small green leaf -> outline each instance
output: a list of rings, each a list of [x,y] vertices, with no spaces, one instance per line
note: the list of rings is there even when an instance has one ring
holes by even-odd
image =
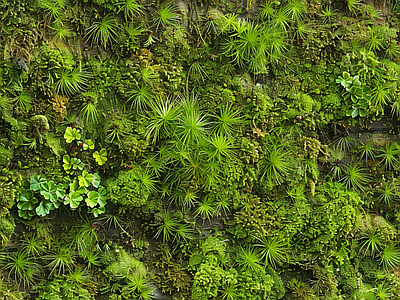
[[[81,137],[80,130],[75,128],[69,127],[68,126],[65,132],[64,137],[67,143],[71,143],[72,141],[81,139]]]
[[[96,218],[101,214],[105,213],[105,207],[98,207],[100,208],[96,208],[92,209],[88,208],[88,212],[91,213],[93,213],[94,217]]]
[[[45,199],[50,200],[53,202],[57,201],[57,187],[54,182],[55,181],[51,181],[49,182],[45,182],[40,184],[42,188],[42,189],[40,192],[40,193]]]
[[[94,180],[92,182],[93,187],[98,188],[100,184],[101,179],[99,175],[96,173],[94,175]]]
[[[79,186],[89,187],[91,183],[92,183],[94,179],[94,175],[87,172],[88,171],[84,171],[83,170],[82,175],[78,176],[79,184]]]
[[[70,205],[71,209],[76,209],[79,205],[83,198],[79,193],[75,192],[70,192],[66,197],[64,201],[64,205]]]
[[[88,139],[89,140],[85,140],[83,144],[83,150],[87,150],[89,149],[93,150],[94,148],[94,144],[92,140]]]
[[[88,194],[86,199],[85,200],[87,205],[92,208],[96,206],[98,202],[100,196],[98,192],[94,191],[90,191]]]
[[[19,210],[18,213],[19,217],[29,220],[32,219],[32,218],[35,214],[34,210]]]
[[[107,191],[103,186],[99,186],[98,190],[99,194],[98,205],[99,203],[100,207],[104,207],[106,204],[107,195]]]
[[[44,217],[50,213],[50,211],[54,209],[55,207],[53,203],[51,201],[47,200],[42,200],[39,205],[35,210],[37,215]]]
[[[42,177],[39,176],[41,175],[35,175],[30,178],[30,189],[35,192],[41,190],[41,183],[47,182],[46,181],[46,179]]]
[[[368,113],[368,111],[362,108],[359,108],[359,113],[360,117],[365,117]]]
[[[27,192],[22,193],[18,201],[17,205],[18,209],[23,210],[33,210],[35,206],[35,205],[38,201],[34,196],[33,192],[30,190],[25,191]]]
[[[96,161],[100,166],[104,164],[107,160],[107,152],[105,148],[103,148],[99,151],[95,151],[93,154],[93,158],[94,157]]]
[[[355,108],[352,114],[351,115],[352,119],[353,118],[357,117],[358,113],[358,108]]]

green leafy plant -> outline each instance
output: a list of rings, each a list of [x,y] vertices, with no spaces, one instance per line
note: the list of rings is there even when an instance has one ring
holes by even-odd
[[[383,247],[383,243],[381,241],[379,234],[376,229],[371,228],[366,230],[361,234],[360,241],[360,254],[361,252],[363,256],[368,256],[375,257]]]
[[[179,139],[183,145],[190,145],[198,142],[204,138],[208,130],[208,122],[205,120],[206,116],[200,112],[197,108],[193,108],[192,105],[197,105],[193,103],[186,103],[183,112],[178,116],[177,125],[177,134]]]
[[[76,68],[71,70],[71,69],[64,68],[60,69],[59,73],[57,76],[58,79],[55,82],[55,87],[57,94],[61,94],[66,96],[70,96],[74,94],[78,93],[84,90],[88,86],[88,82],[90,77],[88,73],[81,67]]]
[[[213,127],[212,131],[219,135],[223,135],[232,136],[235,131],[237,127],[243,123],[243,119],[239,115],[239,111],[233,109],[232,105],[225,105],[219,107],[219,114],[213,114],[212,117],[214,118]]]
[[[254,244],[254,246],[259,248],[261,251],[260,253],[261,257],[265,262],[265,264],[268,264],[275,268],[277,264],[281,264],[283,262],[287,259],[287,255],[286,250],[287,245],[286,241],[277,237],[267,237],[263,236],[261,238],[257,236],[258,244]]]
[[[69,127],[68,126],[64,134],[64,137],[67,143],[71,143],[75,140],[80,140],[81,138],[80,130],[75,128]]]
[[[198,205],[195,211],[195,216],[201,216],[203,219],[204,220],[206,219],[211,220],[211,218],[215,215],[216,211],[213,201],[211,197],[205,197],[202,202],[198,202]]]
[[[260,161],[261,171],[261,176],[260,181],[265,180],[279,184],[284,181],[286,177],[290,172],[292,168],[290,162],[287,160],[288,154],[284,149],[274,145],[266,149],[263,159]]]
[[[365,162],[368,162],[368,159],[374,160],[375,158],[375,148],[374,144],[370,141],[368,141],[364,144],[363,142],[362,145],[358,147],[359,159],[361,160],[365,159]]]
[[[34,261],[32,257],[30,257],[26,251],[17,251],[19,252],[12,253],[7,255],[5,264],[3,265],[4,269],[8,274],[8,277],[15,282],[15,284],[24,288],[27,288],[35,284],[40,268],[40,266]]]
[[[400,251],[393,245],[386,245],[380,253],[380,262],[386,270],[387,269],[393,269],[400,265]]]
[[[261,268],[262,268],[261,263],[261,256],[258,250],[249,246],[245,248],[241,247],[236,258],[236,260],[241,268],[241,270],[244,270],[249,269],[253,271],[255,271]]]
[[[211,159],[214,160],[221,162],[224,160],[222,159],[230,158],[233,154],[233,147],[234,147],[231,141],[227,136],[219,135],[212,135],[209,139],[210,146],[208,150],[207,151]]]
[[[120,9],[118,12],[118,13],[122,11],[124,12],[125,20],[126,22],[131,21],[135,18],[133,17],[143,14],[143,9],[142,5],[138,4],[136,0],[125,0],[119,3],[120,7]]]
[[[49,276],[54,275],[52,274],[60,276],[62,274],[66,274],[67,271],[71,271],[75,263],[74,258],[74,254],[72,250],[68,247],[66,246],[59,246],[55,251],[45,256],[45,259],[49,261],[49,263],[45,266],[50,269],[50,273]]]
[[[395,142],[391,144],[387,142],[384,149],[381,149],[381,153],[376,156],[377,158],[381,158],[381,163],[383,163],[385,167],[385,168],[389,170],[393,168],[398,161],[398,157],[400,153],[399,147],[397,143]]]
[[[394,203],[394,200],[397,199],[398,195],[398,188],[395,183],[382,182],[378,190],[378,196],[379,194],[378,200],[383,203],[389,206]]]
[[[93,157],[100,166],[104,164],[107,160],[107,150],[104,148],[103,147],[100,151],[96,151],[93,153]]]
[[[89,101],[82,107],[81,112],[81,114],[87,125],[88,123],[89,125],[89,121],[94,124],[98,123],[99,119],[99,113],[97,107],[95,103],[91,101]]]
[[[158,140],[168,137],[172,135],[174,131],[174,126],[178,117],[180,113],[179,108],[174,100],[168,98],[163,101],[157,101],[151,106],[152,110],[150,114],[150,121],[146,131],[146,136],[151,137],[151,135],[154,143]]]
[[[170,4],[168,4],[161,6],[156,12],[153,18],[153,21],[156,27],[157,32],[160,26],[164,28],[168,27],[169,26],[176,26],[179,22],[178,15],[176,11],[175,7]]]
[[[365,172],[363,168],[361,167],[356,163],[352,163],[345,169],[345,173],[342,179],[341,180],[349,190],[351,188],[361,191],[365,191],[365,186],[369,181],[370,183],[370,176],[366,173]]]
[[[167,210],[160,215],[161,223],[157,228],[156,234],[153,236],[156,238],[162,237],[163,242],[170,241],[172,237],[174,237],[176,233],[176,231],[179,225],[179,220],[175,217]]]
[[[67,154],[63,156],[63,167],[67,174],[72,174],[77,173],[83,170],[84,167],[82,161],[78,158],[71,157]]]
[[[19,92],[19,94],[13,99],[12,100],[13,104],[19,108],[22,112],[27,112],[31,109],[32,105],[32,100],[33,100],[29,93],[25,90],[23,90]]]
[[[152,89],[150,85],[143,83],[139,86],[139,85],[136,86],[128,93],[129,97],[127,101],[127,102],[131,102],[130,109],[134,108],[138,111],[142,111],[146,108],[150,106],[151,106],[153,95]]]
[[[333,8],[329,5],[326,5],[321,11],[321,17],[322,17],[324,22],[327,23],[331,23],[333,18],[337,15],[337,14]]]
[[[92,40],[92,44],[97,44],[101,43],[105,49],[107,46],[107,44],[111,43],[116,40],[120,27],[117,20],[113,16],[109,14],[104,17],[99,21],[94,22],[91,26],[87,28],[85,37],[89,40]]]
[[[48,14],[50,19],[58,19],[64,14],[67,4],[68,0],[42,0],[38,1],[39,6],[43,8]]]
[[[306,6],[303,2],[302,0],[291,0],[289,1],[288,1],[284,8],[288,17],[293,21],[298,22],[300,22],[303,17],[303,16],[306,11]]]

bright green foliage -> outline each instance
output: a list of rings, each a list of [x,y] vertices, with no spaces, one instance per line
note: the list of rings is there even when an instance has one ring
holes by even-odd
[[[50,262],[46,265],[50,270],[50,276],[54,274],[59,276],[62,274],[66,274],[67,271],[71,271],[75,263],[74,260],[74,255],[72,251],[69,247],[65,246],[59,246],[55,253],[51,253],[45,256],[45,259]]]
[[[124,299],[149,299],[144,297],[145,295],[150,294],[152,290],[149,285],[148,280],[148,275],[147,270],[143,263],[133,257],[128,253],[121,249],[120,248],[117,256],[117,260],[108,265],[108,267],[104,270],[104,274],[111,280],[114,282],[118,282],[118,288],[124,297]]]
[[[74,141],[75,140],[80,140],[81,138],[80,130],[75,128],[69,127],[68,126],[65,132],[64,137],[67,143],[70,143]]]
[[[64,276],[54,278],[51,282],[49,282],[45,285],[38,288],[39,292],[36,300],[94,300],[94,296],[88,290],[86,287],[90,286],[90,277],[88,276],[79,281],[73,280],[71,276],[62,275]]]
[[[93,150],[94,148],[94,144],[92,140],[88,139],[84,141],[83,144],[83,150],[89,150],[87,149]]]
[[[352,163],[352,164],[348,166],[345,170],[345,173],[341,180],[345,185],[348,189],[353,189],[361,191],[365,190],[366,186],[370,181],[370,177],[368,173],[365,173],[365,170],[356,163]]]
[[[158,227],[156,233],[154,237],[158,238],[162,236],[163,243],[171,240],[178,228],[179,224],[179,220],[175,217],[171,215],[169,211],[165,211],[165,212],[161,214],[161,223]]]
[[[351,100],[351,108],[346,111],[346,115],[354,118],[358,116],[365,117],[369,112],[369,108],[371,101],[371,90],[368,86],[362,85],[358,75],[351,77],[348,72],[343,72],[342,76],[335,80],[345,89],[343,96],[345,100]]]
[[[218,114],[211,115],[215,118],[215,120],[213,124],[213,131],[217,134],[231,136],[235,131],[236,127],[242,123],[243,121],[241,117],[239,115],[239,111],[233,109],[232,105],[227,105],[223,106],[220,106]]]
[[[42,0],[38,1],[39,6],[43,8],[49,15],[51,19],[58,19],[64,14],[67,4],[68,0]]]
[[[151,137],[152,135],[153,143],[160,139],[166,138],[172,134],[174,130],[173,126],[174,126],[176,120],[180,113],[177,105],[175,101],[168,98],[164,101],[157,101],[150,107],[152,108],[150,120],[151,120],[147,128],[146,136]]]
[[[135,16],[139,15],[143,13],[143,7],[139,4],[138,4],[136,0],[124,0],[120,2],[119,5],[121,5],[119,12],[122,11],[124,12],[125,20],[127,22],[133,20]]]
[[[27,288],[33,285],[36,281],[38,274],[39,270],[39,266],[33,259],[33,258],[29,256],[27,252],[23,251],[19,251],[14,253],[7,255],[5,262],[2,262],[4,270],[7,272],[9,278],[13,280],[18,286],[23,288]]]
[[[389,143],[386,144],[384,149],[381,149],[381,153],[375,157],[380,158],[381,158],[381,163],[383,163],[385,167],[385,168],[389,170],[394,168],[394,167],[398,162],[400,151],[398,144],[395,142],[391,144]]]
[[[360,238],[360,253],[361,253],[365,256],[369,256],[374,257],[379,253],[382,248],[383,244],[379,233],[374,227],[363,232]]]
[[[253,244],[260,249],[260,254],[262,259],[264,259],[265,263],[271,265],[275,268],[277,264],[279,265],[287,259],[286,247],[287,249],[286,241],[278,237],[268,237],[262,236],[261,238],[257,238],[259,244]]]
[[[261,171],[261,176],[260,181],[265,180],[270,183],[273,182],[279,184],[285,180],[286,176],[288,176],[292,168],[291,164],[288,160],[288,152],[281,148],[274,145],[265,150],[263,159],[260,161]]]
[[[371,141],[367,141],[364,145],[364,143],[360,146],[358,147],[359,151],[359,159],[361,160],[365,159],[365,162],[368,162],[368,158],[369,159],[373,160],[375,157],[375,147]]]
[[[271,276],[267,274],[264,268],[254,270],[248,269],[241,272],[238,278],[238,289],[240,292],[238,299],[244,300],[249,299],[259,300],[268,299],[272,289],[274,282]]]
[[[143,82],[140,86],[138,85],[133,88],[129,93],[129,97],[127,101],[127,102],[131,102],[130,109],[135,108],[136,111],[141,111],[150,106],[151,106],[152,101],[153,97],[153,94],[151,86]]]
[[[72,158],[68,155],[64,155],[63,158],[63,167],[67,174],[70,174],[77,173],[83,170],[83,164],[81,160],[77,158],[72,157]]]
[[[176,10],[171,4],[167,4],[162,6],[159,10],[157,10],[154,16],[153,21],[156,27],[156,32],[160,26],[165,29],[168,26],[177,26],[177,25],[179,21],[178,16],[176,12]]]
[[[109,14],[104,17],[99,21],[94,22],[91,26],[87,28],[87,32],[85,36],[87,40],[92,40],[92,44],[97,44],[101,43],[105,49],[107,48],[107,44],[111,43],[116,40],[120,28],[117,20],[113,16]]]
[[[393,269],[400,265],[400,252],[398,248],[393,245],[386,245],[380,253],[380,262],[386,270],[387,269]]]
[[[30,219],[36,214],[43,217],[49,214],[53,210],[59,207],[65,194],[65,189],[64,185],[60,184],[55,184],[54,181],[48,181],[43,177],[37,175],[31,177],[30,181],[25,180],[22,184],[22,189],[20,197],[17,201],[18,212],[19,216],[25,219]],[[35,205],[38,203],[39,202],[39,205]],[[38,200],[42,199],[40,202]]]
[[[83,174],[78,176],[79,186],[82,187],[89,187],[91,183],[92,183],[94,179],[94,175],[87,172],[88,171],[84,171],[81,173]]]
[[[151,207],[151,203],[149,199],[156,186],[156,181],[154,177],[148,169],[144,169],[138,165],[137,165],[128,171],[120,171],[117,177],[109,179],[106,184],[109,195],[109,199],[113,202],[131,208],[138,208],[143,206],[147,206]]]
[[[93,157],[100,166],[104,164],[107,160],[107,150],[104,148],[103,147],[100,151],[96,151],[93,153]]]
[[[232,58],[232,61],[240,67],[245,67],[256,73],[266,73],[268,63],[273,62],[277,62],[282,55],[287,49],[283,34],[279,28],[273,29],[252,23],[248,23],[240,21],[230,35],[229,40],[226,41],[223,48],[225,56]]]
[[[55,87],[58,94],[62,94],[68,96],[78,93],[82,91],[86,88],[88,84],[89,76],[84,69],[78,67],[72,70],[64,68],[60,70],[58,75],[58,79],[55,83]]]
[[[258,250],[254,248],[250,247],[244,248],[241,247],[238,253],[236,260],[238,263],[242,271],[249,270],[253,271],[251,272],[256,272],[257,270],[262,268],[261,263],[261,256]]]
[[[320,251],[324,251],[324,247],[331,247],[336,246],[335,241],[346,236],[355,228],[357,219],[360,215],[360,210],[361,200],[359,196],[356,192],[346,190],[341,184],[329,182],[320,186],[316,189],[315,202],[319,205],[314,207],[310,213],[309,218],[305,227],[301,229],[302,233],[299,237],[303,241],[305,249],[309,251],[313,251],[312,249]]]
[[[225,276],[227,272],[222,269],[218,264],[216,257],[212,256],[208,256],[207,261],[202,264],[198,269],[195,275],[192,290],[192,299],[205,300],[210,299],[214,299],[218,296],[219,288],[221,286]]]

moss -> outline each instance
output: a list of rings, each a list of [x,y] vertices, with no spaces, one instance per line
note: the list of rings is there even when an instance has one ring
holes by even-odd
[[[13,157],[13,151],[9,149],[6,149],[4,146],[0,145],[0,167],[7,167],[10,163]]]

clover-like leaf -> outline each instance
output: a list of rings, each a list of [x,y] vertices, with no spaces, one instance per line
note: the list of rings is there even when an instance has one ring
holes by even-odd
[[[100,166],[104,164],[107,160],[107,150],[104,148],[103,147],[100,151],[96,151],[93,153],[93,157],[94,157],[96,161]]]
[[[75,192],[71,192],[67,195],[66,196],[64,201],[64,205],[68,205],[72,208],[70,209],[76,209],[80,204],[83,199],[83,198],[79,193]]]
[[[70,183],[69,188],[70,186],[70,192],[77,192],[79,194],[84,194],[86,190],[85,191],[85,187],[79,185],[79,183],[77,179],[75,179],[71,182],[73,183]]]
[[[41,183],[40,185],[42,189],[41,189],[40,193],[44,198],[53,202],[57,201],[57,185],[52,181],[46,182],[48,181]]]
[[[19,217],[29,220],[35,215],[35,211],[33,210],[19,210],[18,213]]]
[[[101,207],[97,208],[93,208],[93,209],[88,208],[88,212],[91,213],[93,213],[94,217],[96,218],[101,214],[105,213],[105,207]]]
[[[89,187],[91,183],[92,183],[94,179],[94,175],[87,172],[88,171],[84,171],[83,170],[82,175],[78,176],[79,184],[79,186]]]
[[[32,210],[34,209],[35,205],[38,201],[34,196],[33,192],[30,190],[28,190],[21,194],[21,195],[18,201],[17,206],[19,210]]]
[[[88,139],[84,141],[83,144],[83,150],[87,150],[89,149],[93,150],[94,148],[94,144],[92,140]]]
[[[53,203],[49,200],[45,200],[47,199],[43,200],[42,200],[39,205],[35,210],[37,215],[44,217],[50,213],[50,211],[54,209],[55,207]]]
[[[64,155],[63,158],[63,167],[67,174],[72,174],[73,171],[79,169],[77,170],[82,170],[83,168],[83,164],[82,164],[80,159],[76,158],[71,158],[67,155]]]
[[[101,206],[99,207],[104,207],[106,204],[107,195],[107,191],[103,186],[99,186],[98,191],[99,195],[98,204]]]
[[[40,190],[42,189],[41,184],[45,182],[47,180],[39,175],[35,175],[30,178],[30,189],[35,192]]]
[[[22,188],[26,189],[26,190],[30,189],[30,181],[26,179],[22,181],[21,184]]]
[[[68,126],[65,132],[64,137],[67,143],[71,143],[72,141],[81,139],[81,137],[80,130],[75,128],[69,127]]]
[[[92,208],[96,206],[98,202],[100,196],[98,192],[94,191],[90,191],[88,194],[86,200],[85,198],[86,205]]]
[[[96,173],[94,175],[94,180],[92,182],[93,187],[98,188],[100,184],[101,179],[99,175]]]

